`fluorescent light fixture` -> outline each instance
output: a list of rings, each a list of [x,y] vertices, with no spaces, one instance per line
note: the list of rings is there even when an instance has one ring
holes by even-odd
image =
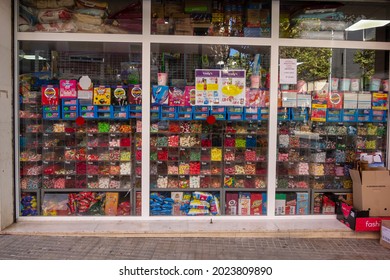
[[[35,59],[42,60],[48,60],[45,58],[40,56],[36,57],[35,55],[19,55],[20,58],[30,60],[37,60]]]
[[[390,20],[367,20],[363,19],[359,21],[345,29],[345,31],[355,31],[367,29],[372,28],[382,27],[390,23]]]

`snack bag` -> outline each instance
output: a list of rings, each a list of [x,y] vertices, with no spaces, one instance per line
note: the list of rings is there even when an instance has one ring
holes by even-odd
[[[219,199],[215,196],[214,196],[210,203],[210,213],[213,215],[220,215],[220,210]]]
[[[117,192],[113,193],[108,192],[107,194],[106,192],[105,210],[105,214],[109,216],[115,216],[117,215],[118,203],[119,195]]]

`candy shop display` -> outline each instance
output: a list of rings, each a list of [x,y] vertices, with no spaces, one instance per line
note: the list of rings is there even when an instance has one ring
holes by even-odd
[[[20,186],[23,199],[22,215],[38,215],[32,210],[37,201],[28,196],[47,197],[41,204],[41,214],[47,215],[127,215],[133,211],[135,189],[142,187],[142,119],[114,119],[106,116],[104,112],[106,107],[102,104],[98,109],[102,111],[102,118],[85,119],[80,123],[74,120],[57,119],[23,118],[21,125],[20,154]],[[167,110],[169,115],[150,119],[150,152],[149,173],[151,198],[151,215],[185,215],[192,216],[221,214],[219,202],[219,197],[226,199],[228,195],[237,196],[237,209],[227,209],[223,200],[225,215],[230,211],[239,215],[258,215],[262,213],[257,203],[263,199],[262,193],[266,198],[268,166],[268,121],[234,118],[223,120],[194,120],[175,118],[178,108],[167,106],[158,110]],[[381,121],[349,122],[316,122],[306,118],[297,121],[289,117],[278,121],[276,161],[278,205],[278,214],[293,215],[307,211],[298,209],[298,194],[312,196],[312,192],[350,191],[352,187],[349,171],[360,154],[382,152],[382,158],[386,159],[387,126]],[[131,194],[127,199],[117,200],[129,190]],[[49,199],[52,194],[65,194],[57,199]],[[24,111],[33,113],[37,110],[26,107]],[[240,108],[230,108],[232,113],[237,114]],[[107,194],[109,203],[105,204]]]
[[[75,193],[71,192],[67,193],[53,193],[45,193],[42,204],[42,211],[44,216],[57,216],[80,215],[96,216],[97,215],[116,215],[121,216],[126,215],[130,215],[132,211],[130,202],[126,197],[126,193],[112,192],[81,192]]]
[[[268,144],[263,139],[267,132],[264,127],[267,123],[259,122],[229,122],[219,123],[217,127],[212,127],[203,122],[171,121],[155,121],[151,123],[151,171],[155,163],[158,168],[156,175],[151,172],[151,188],[164,189],[212,189],[216,188],[223,189],[227,188],[244,189],[266,189],[267,152]],[[198,215],[197,210],[192,210],[190,215]],[[154,215],[167,213],[156,211]]]
[[[23,193],[21,198],[20,207],[20,212],[21,216],[34,216],[38,215],[37,204],[37,200],[36,195],[35,195],[31,193]]]
[[[150,209],[151,215],[166,215],[185,216],[183,215],[192,216],[199,216],[220,215],[221,213],[219,198],[218,193],[199,192],[179,192],[152,192],[150,195]]]
[[[322,201],[320,190],[326,190],[330,195],[333,191],[337,192],[344,191],[349,192],[352,187],[352,181],[349,174],[349,169],[353,167],[355,162],[361,153],[371,153],[379,151],[385,153],[386,147],[385,124],[378,122],[367,122],[363,123],[343,122],[338,123],[330,122],[313,122],[301,123],[297,121],[284,121],[279,123],[278,129],[277,180],[277,189],[288,189],[292,193],[286,193],[287,201],[290,194],[293,195],[297,192],[306,193],[306,196],[310,197],[310,192],[304,190],[310,189],[315,190],[315,197],[318,201]],[[294,199],[292,198],[291,203],[285,202],[280,202],[290,211]],[[316,206],[316,200],[314,200],[314,213],[323,214],[321,209]],[[293,211],[298,212],[298,207]],[[284,213],[287,215],[287,209]]]
[[[124,189],[121,193],[126,194],[133,186],[133,179],[132,170],[134,154],[134,136],[135,120],[86,120],[80,124],[73,120],[49,120],[38,118],[34,119],[30,118],[21,120],[20,161],[21,215],[38,215],[37,196],[43,191],[45,197],[40,206],[42,215],[104,215],[104,201],[96,198],[105,196],[105,191],[112,189],[119,190]],[[121,198],[117,212],[121,215],[130,215],[133,195],[129,195],[125,198]],[[62,193],[51,193],[57,190],[63,190],[75,191],[79,191],[72,197]],[[42,110],[42,106],[30,107],[22,103],[21,106],[31,111]],[[82,195],[84,191],[93,190],[89,195]],[[82,205],[86,200],[90,200],[90,206]],[[91,203],[97,199],[101,205]],[[35,190],[38,195],[30,192]],[[104,191],[100,195],[99,191]]]

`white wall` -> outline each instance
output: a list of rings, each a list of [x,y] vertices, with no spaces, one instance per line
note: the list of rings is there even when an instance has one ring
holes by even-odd
[[[11,62],[12,58],[12,5],[11,0],[2,0],[0,3],[0,24],[2,37],[0,41],[0,64],[1,68],[0,73],[0,231],[14,222],[14,210],[13,161],[13,134],[12,130],[13,124],[12,114],[13,110],[12,102],[13,98],[12,66]]]

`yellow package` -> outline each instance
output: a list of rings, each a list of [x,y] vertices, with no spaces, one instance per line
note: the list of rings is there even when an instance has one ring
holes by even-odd
[[[111,103],[111,89],[110,87],[100,86],[94,88],[93,100],[93,104],[96,105],[110,105]]]
[[[118,202],[119,198],[119,194],[116,192],[108,192],[106,193],[105,206],[105,214],[109,216],[116,216],[117,214]]]

